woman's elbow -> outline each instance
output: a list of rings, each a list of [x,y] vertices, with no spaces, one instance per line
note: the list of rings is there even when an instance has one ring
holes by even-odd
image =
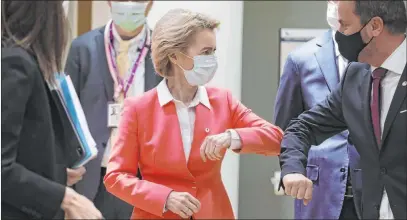
[[[266,150],[265,155],[268,156],[279,156],[281,149],[281,144],[284,134],[283,130],[277,126],[276,126],[272,124],[268,124],[267,126],[267,130],[268,136],[267,141],[265,141],[265,148]]]
[[[109,171],[109,169],[107,169],[105,176],[103,178],[103,182],[106,189],[109,193],[113,193],[112,190],[114,187],[115,183],[117,183],[118,174],[114,171]]]
[[[277,145],[278,143],[279,147],[281,143],[284,136],[284,131],[279,127],[275,125],[271,124],[269,125],[270,127],[271,133],[272,133],[274,138],[273,138]]]

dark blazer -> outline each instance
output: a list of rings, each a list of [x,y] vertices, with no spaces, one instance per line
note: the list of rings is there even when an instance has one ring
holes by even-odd
[[[66,139],[63,118],[66,114],[60,111],[47,86],[35,58],[25,50],[19,47],[6,47],[1,49],[1,61],[2,65],[1,82],[2,117],[1,132],[1,148],[2,206],[2,219],[31,219],[35,218],[48,219],[55,217],[64,218],[60,207],[64,196],[67,179],[66,169],[71,160],[65,156],[72,153],[68,152],[73,149],[64,142]]]
[[[106,145],[110,136],[110,130],[107,126],[107,114],[108,102],[113,101],[114,89],[113,79],[109,71],[105,50],[104,37],[104,32],[105,26],[91,31],[80,36],[73,41],[69,53],[66,68],[66,72],[71,78],[81,102],[91,133],[96,142],[99,152],[97,158],[85,165],[87,171],[82,180],[75,185],[75,189],[80,193],[93,200],[95,197],[99,187],[101,176],[101,163]],[[151,59],[151,54],[148,53],[145,63],[145,90],[147,91],[155,87],[163,79],[155,73]]]
[[[380,151],[374,136],[370,110],[371,90],[371,73],[369,64],[351,63],[348,67],[341,83],[325,100],[292,121],[286,131],[282,144],[282,149],[280,160],[283,176],[289,173],[306,173],[307,155],[312,142],[321,143],[328,138],[338,133],[348,129],[353,142],[360,155],[361,160],[363,193],[362,198],[362,218],[367,219],[378,219],[381,200],[384,186],[386,189],[395,219],[407,219],[406,203],[407,197],[406,187],[407,183],[406,155],[407,151],[407,111],[407,88],[405,83],[407,79],[407,71],[405,67],[395,93],[385,122],[381,149]]]
[[[327,31],[324,35],[308,42],[291,52],[287,58],[277,95],[275,107],[274,124],[284,129],[286,129],[291,119],[298,117],[301,113],[311,108],[326,98],[339,82],[339,73],[336,62],[334,41],[332,35],[332,31]],[[308,154],[307,171],[307,177],[314,182],[313,199],[306,207],[301,200],[295,200],[295,219],[338,219],[343,205],[343,201],[346,189],[348,175],[351,175],[351,179],[353,187],[354,199],[357,213],[361,218],[361,171],[359,165],[359,155],[354,146],[348,143],[348,131],[345,131],[330,138],[319,145],[311,147]]]

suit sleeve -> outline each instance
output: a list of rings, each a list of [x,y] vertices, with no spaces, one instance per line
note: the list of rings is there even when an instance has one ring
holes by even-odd
[[[23,130],[23,122],[29,98],[34,91],[34,76],[40,74],[32,63],[18,54],[10,55],[14,52],[5,52],[7,57],[2,58],[1,91],[2,106],[1,131],[1,171],[2,185],[1,189],[2,197],[2,202],[6,203],[28,214],[35,215],[41,218],[50,219],[54,217],[59,210],[65,193],[65,186],[52,181],[38,174],[31,171],[16,160],[20,148],[19,143],[21,131]]]
[[[287,58],[280,81],[280,83],[277,94],[274,110],[274,124],[282,128],[282,129],[286,129],[289,123],[292,119],[297,117],[305,110],[303,104],[303,98],[301,90],[301,81],[297,67],[291,55],[291,53]]]
[[[82,88],[82,84],[84,80],[81,78],[85,77],[81,73],[81,68],[80,57],[78,41],[74,40],[72,43],[69,51],[65,69],[66,74],[69,75],[75,88],[77,95],[80,96],[80,92]]]
[[[138,137],[138,133],[136,106],[133,99],[126,99],[124,105],[123,113],[119,128],[118,137],[115,144],[111,150],[111,156],[108,163],[106,176],[104,178],[104,183],[108,191],[117,197],[138,208],[155,215],[162,217],[167,198],[172,190],[171,188],[145,180],[141,180],[137,177],[140,149]]]
[[[326,99],[309,110],[299,115],[298,118],[292,120],[286,130],[281,146],[280,164],[282,171],[281,177],[283,177],[287,174],[292,173],[300,173],[305,175],[305,169],[307,162],[308,151],[315,140],[317,146],[330,137],[347,129],[342,110],[342,90],[343,84],[346,80],[345,78],[330,94]]]
[[[240,137],[241,145],[240,149],[233,150],[238,153],[252,153],[266,155],[279,155],[280,151],[280,145],[283,135],[283,131],[278,127],[270,123],[263,119],[258,116],[245,106],[239,101],[233,98],[229,91],[227,95],[232,117],[232,127]]]

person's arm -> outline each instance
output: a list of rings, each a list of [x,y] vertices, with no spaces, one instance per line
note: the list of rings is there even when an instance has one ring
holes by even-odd
[[[231,133],[232,137],[232,144],[234,139],[238,138],[241,144],[241,145],[237,147],[231,147],[235,152],[240,153],[252,153],[266,155],[278,155],[280,152],[280,145],[283,135],[283,131],[279,127],[275,126],[263,119],[258,116],[245,106],[239,101],[233,98],[229,91],[227,97],[232,117],[232,127],[233,129]],[[239,137],[234,138],[233,135],[235,131]]]
[[[290,53],[287,58],[280,81],[280,83],[277,94],[274,110],[274,124],[278,126],[283,129],[286,129],[291,120],[299,116],[303,111],[304,113],[303,97],[301,89],[301,80],[297,66],[294,61]]]
[[[2,185],[1,189],[2,197],[2,202],[6,203],[30,215],[36,216],[40,218],[49,219],[53,218],[61,208],[61,204],[65,193],[65,186],[50,180],[38,174],[31,171],[16,161],[19,149],[19,141],[25,113],[27,110],[26,106],[30,96],[34,93],[33,88],[35,75],[39,75],[38,69],[33,62],[21,56],[21,52],[16,50],[8,51],[1,50],[7,55],[1,60],[2,66],[1,83],[2,115],[1,119],[2,123],[1,132],[1,169]]]
[[[281,170],[282,170],[281,177],[283,178],[286,174],[295,173],[306,175],[306,168],[308,152],[312,144],[318,145],[330,137],[347,129],[347,125],[343,116],[342,107],[342,90],[343,84],[346,80],[344,75],[344,80],[334,89],[326,99],[309,110],[299,115],[298,118],[293,119],[286,130],[281,146],[280,162]]]
[[[168,187],[148,181],[138,179],[136,175],[138,170],[139,156],[140,151],[139,150],[137,118],[136,105],[133,99],[126,99],[125,101],[117,138],[115,145],[111,148],[111,156],[107,166],[107,170],[104,181],[107,191],[130,204],[145,211],[158,216],[163,216],[163,209],[165,206],[168,196],[174,190]]]

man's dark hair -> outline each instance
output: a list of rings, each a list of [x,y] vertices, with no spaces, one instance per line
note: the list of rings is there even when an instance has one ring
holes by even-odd
[[[20,46],[35,56],[38,62],[45,79],[49,82],[54,82],[54,74],[63,71],[63,66],[69,30],[68,23],[62,4],[62,0],[52,0],[54,1],[38,0],[16,1],[10,0],[1,0],[1,35],[2,47],[7,47]]]
[[[389,31],[390,33],[395,34],[399,34],[406,33],[407,25],[407,16],[406,7],[403,1],[399,0],[384,0],[380,1],[376,0],[356,0],[355,5],[355,14],[360,16],[360,20],[363,25],[367,23],[374,17],[380,17],[383,21],[385,26]]]

